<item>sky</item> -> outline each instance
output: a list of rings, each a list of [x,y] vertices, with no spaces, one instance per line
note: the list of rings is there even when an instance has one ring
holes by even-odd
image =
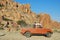
[[[13,0],[15,1],[22,4],[30,4],[31,8],[31,10],[37,14],[41,13],[43,13],[41,12],[46,13],[50,15],[52,20],[54,20],[58,22],[60,22],[60,0]]]

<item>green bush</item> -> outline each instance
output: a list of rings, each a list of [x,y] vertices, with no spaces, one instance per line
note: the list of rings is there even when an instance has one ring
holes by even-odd
[[[3,29],[4,24],[0,24],[0,30],[4,30],[4,27]]]
[[[22,20],[20,21],[21,20],[17,21],[17,24],[21,25],[23,27],[27,26],[27,23],[24,21]]]
[[[54,30],[54,32],[60,33],[60,30]]]
[[[3,7],[5,5],[1,5],[0,3],[0,7]]]
[[[0,29],[0,30],[4,30],[1,26]]]
[[[59,33],[60,33],[60,29],[56,28],[54,28],[53,31]]]
[[[7,18],[3,18],[4,21],[12,21],[12,20]]]

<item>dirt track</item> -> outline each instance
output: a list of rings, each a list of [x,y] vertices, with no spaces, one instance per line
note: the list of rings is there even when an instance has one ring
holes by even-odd
[[[0,34],[4,33],[7,35],[1,36],[0,35],[0,40],[60,40],[60,33],[55,33],[57,32],[53,33],[53,34],[51,38],[49,38],[42,36],[33,36],[29,38],[27,38],[19,33],[20,32],[10,32],[0,31]],[[1,33],[1,32],[2,32],[3,33]]]

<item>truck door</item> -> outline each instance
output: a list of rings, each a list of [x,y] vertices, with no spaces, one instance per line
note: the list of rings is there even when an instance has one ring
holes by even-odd
[[[42,33],[42,28],[39,27],[35,29],[36,33],[38,34]]]

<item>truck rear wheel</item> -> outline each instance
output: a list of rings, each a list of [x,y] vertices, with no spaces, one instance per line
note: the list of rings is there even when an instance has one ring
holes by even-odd
[[[27,38],[31,37],[31,33],[29,32],[27,32],[23,35],[26,36]]]

